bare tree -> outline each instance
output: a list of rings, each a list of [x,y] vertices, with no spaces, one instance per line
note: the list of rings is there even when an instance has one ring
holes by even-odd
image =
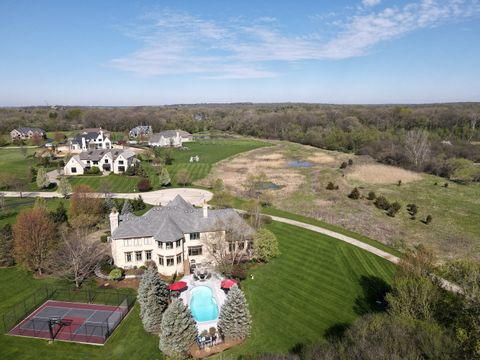
[[[430,153],[430,143],[428,137],[428,132],[425,130],[413,130],[406,133],[405,146],[406,155],[411,163],[413,164],[416,169],[422,169],[422,167],[426,161]]]
[[[93,273],[96,266],[101,259],[106,253],[106,248],[101,242],[96,239],[88,239],[88,227],[82,227],[70,228],[64,227],[61,231],[61,237],[59,249],[56,258],[58,267],[57,272],[61,275],[74,282],[78,289],[84,280]]]
[[[221,231],[214,232],[203,241],[203,243],[208,253],[213,259],[220,272],[225,273],[230,273],[235,264],[236,265],[247,259],[251,256],[251,252],[249,249],[249,243],[253,238],[253,229],[239,217],[230,218],[227,224],[219,220],[214,228],[222,229],[226,229],[225,232]]]
[[[471,142],[473,137],[474,137],[476,132],[476,128],[478,121],[480,117],[478,113],[474,112],[473,112],[471,113],[470,114],[470,120],[471,130],[468,138],[468,142]]]

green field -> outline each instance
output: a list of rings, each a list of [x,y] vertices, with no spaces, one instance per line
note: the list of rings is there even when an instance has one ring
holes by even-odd
[[[28,148],[26,153],[27,155],[25,158],[20,149],[16,149],[0,148],[0,174],[5,173],[11,174],[17,177],[25,179],[27,175],[27,172],[30,167],[35,165],[33,155],[36,149]]]
[[[268,146],[268,143],[263,141],[240,139],[231,139],[225,140],[214,140],[186,143],[184,148],[174,148],[172,152],[173,163],[167,167],[171,177],[173,187],[178,186],[176,176],[177,172],[181,169],[186,169],[192,182],[202,179],[208,175],[213,164],[219,161],[239,153],[251,150],[259,147]],[[96,190],[100,190],[102,180],[109,182],[112,192],[138,192],[137,185],[140,179],[140,177],[119,175],[111,175],[106,177],[96,176],[75,176],[68,178],[72,185],[85,184],[90,186]],[[142,164],[148,174],[153,189],[156,190],[161,188],[158,177],[153,166],[149,163],[144,161]],[[191,163],[189,161],[190,157],[199,155],[199,162]]]
[[[369,285],[383,281],[390,282],[395,270],[394,265],[380,258],[347,244],[319,234],[285,224],[273,223],[269,227],[278,237],[281,255],[269,264],[256,267],[250,273],[254,274],[254,280],[249,279],[241,283],[248,299],[253,318],[253,327],[251,336],[245,343],[229,351],[227,355],[238,356],[263,352],[286,352],[299,345],[320,341],[328,334],[350,322],[369,308],[364,298],[370,298]],[[120,359],[130,357],[134,359],[155,359],[163,357],[157,349],[158,339],[144,332],[138,317],[138,308],[133,311],[122,323],[104,347],[56,342],[49,345],[45,341],[19,338],[4,335],[0,335],[0,354],[2,359],[19,359],[55,358],[60,359],[99,358]],[[45,284],[58,284],[60,280],[33,280],[30,275],[15,268],[0,269],[0,312],[22,299],[32,291]]]
[[[5,210],[0,215],[0,227],[1,227],[8,223],[12,224],[14,223],[19,212],[22,210],[33,206],[35,202],[35,198],[5,198]],[[61,199],[56,199],[46,199],[45,198],[48,210],[54,210],[62,201],[68,209],[68,200]]]

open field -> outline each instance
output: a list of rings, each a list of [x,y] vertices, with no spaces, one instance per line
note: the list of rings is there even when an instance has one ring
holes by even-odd
[[[35,162],[33,156],[35,149],[29,148],[26,151],[26,157],[22,154],[21,149],[17,149],[0,148],[0,174],[5,173],[11,174],[16,176],[16,177],[25,179],[30,166],[34,166]]]
[[[226,353],[234,357],[267,351],[272,352],[285,352],[297,345],[321,340],[325,335],[350,322],[370,308],[371,304],[364,301],[369,285],[389,283],[396,269],[393,264],[352,246],[313,232],[284,224],[274,223],[269,227],[278,237],[281,255],[269,264],[259,266],[251,271],[256,278],[246,280],[242,284],[249,302],[253,318],[252,336],[244,344]],[[2,359],[35,359],[42,358],[77,359],[83,357],[94,359],[107,357],[113,359],[133,358],[158,359],[164,358],[158,349],[158,337],[144,333],[138,314],[138,305],[120,325],[104,347],[56,342],[50,345],[45,341],[33,339],[23,339],[0,334],[0,355]],[[61,280],[52,279],[36,280],[29,274],[17,268],[0,269],[0,313],[36,289],[46,284],[62,284]]]
[[[13,224],[16,220],[18,213],[24,209],[29,208],[33,206],[35,202],[35,198],[5,198],[5,210],[0,215],[0,227],[1,227],[8,223]],[[68,200],[61,199],[57,198],[51,199],[46,199],[47,209],[51,211],[55,209],[62,201],[68,209]]]
[[[166,165],[172,180],[172,186],[178,186],[176,176],[177,172],[181,169],[186,169],[192,182],[205,178],[209,173],[213,164],[236,154],[261,147],[267,146],[268,142],[246,139],[241,139],[228,139],[201,141],[188,143],[184,144],[185,148],[174,148],[172,152],[173,162],[171,165]],[[80,184],[85,184],[90,186],[96,190],[100,190],[102,181],[108,182],[112,192],[138,192],[137,187],[140,178],[135,176],[111,175],[106,177],[98,176],[73,176],[68,179],[73,186]],[[151,164],[147,162],[141,162],[147,172],[153,189],[160,189],[160,185],[158,177],[155,170]],[[199,162],[189,163],[190,157],[199,155]]]
[[[262,170],[267,176],[268,180],[282,187],[278,190],[270,190],[275,208],[313,218],[351,230],[399,249],[412,244],[422,243],[433,247],[442,256],[480,256],[480,184],[460,185],[432,175],[415,173],[395,167],[378,164],[368,157],[335,152],[286,142],[275,142],[277,146],[259,149],[238,156],[227,162],[221,162],[215,165],[210,176],[199,183],[204,185],[208,184],[210,178],[222,177],[227,188],[237,196],[243,197],[243,184],[249,173],[257,174]],[[366,197],[371,190],[377,195],[383,195],[391,202],[398,201],[402,207],[399,213],[393,218],[386,215],[385,211],[377,209]],[[410,203],[415,203],[418,207],[418,213],[415,220],[410,219],[405,206]],[[362,196],[360,200],[352,200],[347,197],[354,187],[358,187]],[[294,160],[309,161],[308,167],[289,167],[289,162]],[[351,159],[353,164],[345,169],[340,169],[340,164]],[[329,181],[338,186],[338,190],[326,190]],[[428,226],[422,222],[430,214],[434,220]],[[402,186],[397,186],[400,179]]]

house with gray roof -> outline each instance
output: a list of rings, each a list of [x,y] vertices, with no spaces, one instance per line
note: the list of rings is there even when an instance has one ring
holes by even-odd
[[[185,274],[189,273],[191,268],[216,263],[214,251],[222,251],[222,243],[226,244],[225,251],[240,256],[250,256],[254,231],[234,209],[208,209],[206,204],[201,208],[196,208],[178,195],[164,207],[154,207],[142,216],[137,216],[131,213],[122,215],[114,209],[110,215],[112,256],[116,265],[125,268],[140,267],[147,262],[154,262],[162,275]]]
[[[85,151],[91,149],[112,149],[112,144],[108,132],[104,132],[100,127],[98,130],[94,129],[86,129],[70,140],[70,150],[75,152],[76,151]]]
[[[46,132],[42,129],[38,128],[26,127],[20,127],[15,129],[14,129],[10,132],[10,136],[12,140],[12,141],[21,139],[22,140],[31,139],[36,136],[40,137],[41,138],[46,138]]]
[[[188,142],[193,141],[193,135],[185,131],[181,130],[168,130],[152,134],[149,140],[149,146],[156,147],[181,147],[184,142]]]
[[[141,126],[137,126],[129,131],[129,137],[132,138],[145,137],[149,137],[152,133],[152,127],[148,125],[139,125]]]
[[[92,150],[85,151],[71,157],[64,167],[64,174],[68,176],[83,175],[89,169],[95,167],[99,168],[101,172],[106,173],[112,172],[116,174],[124,173],[129,167],[139,161],[131,150],[113,149],[106,150],[102,149],[94,149]]]

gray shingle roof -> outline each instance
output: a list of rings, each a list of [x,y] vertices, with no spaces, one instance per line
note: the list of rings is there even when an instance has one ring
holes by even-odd
[[[244,221],[233,209],[208,210],[208,217],[203,218],[203,208],[196,208],[187,202],[179,195],[164,207],[154,207],[142,216],[136,216],[133,214],[128,214],[124,216],[119,216],[121,221],[118,227],[112,234],[112,239],[116,239],[140,237],[152,237],[156,240],[162,242],[171,242],[181,239],[185,233],[215,231],[224,230],[233,225]],[[253,235],[253,229],[250,229]]]
[[[111,157],[114,161],[121,153],[126,159],[136,155],[130,150],[114,149],[91,149],[93,150],[84,151],[79,154],[81,160],[87,160],[98,161],[103,158],[104,154],[110,154],[110,159]]]
[[[44,130],[39,128],[25,127],[21,127],[16,129],[14,129],[21,133],[26,135],[30,131],[39,133],[44,134],[45,134],[45,132]]]

